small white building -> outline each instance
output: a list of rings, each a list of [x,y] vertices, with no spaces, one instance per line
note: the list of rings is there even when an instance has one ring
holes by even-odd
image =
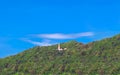
[[[58,44],[58,49],[56,50],[60,51],[68,49],[67,48],[63,48],[65,49],[61,48],[60,44]]]

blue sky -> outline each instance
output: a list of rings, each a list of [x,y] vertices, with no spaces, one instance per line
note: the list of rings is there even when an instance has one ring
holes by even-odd
[[[61,42],[65,42],[71,40],[76,40],[80,42],[87,43],[92,41],[95,40],[103,39],[103,38],[112,36],[117,34],[120,33],[120,0],[1,0],[0,3],[0,58],[5,57],[7,56],[16,54],[34,46],[39,45],[43,46],[44,45],[48,45],[55,44]]]

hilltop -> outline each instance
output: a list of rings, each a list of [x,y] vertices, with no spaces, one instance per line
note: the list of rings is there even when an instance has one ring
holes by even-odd
[[[16,55],[12,56],[2,59],[0,59],[0,75],[89,75],[115,75],[120,74],[120,34],[113,37],[104,39],[99,41],[95,41],[87,44],[80,43],[76,41],[71,41],[64,43],[61,44],[61,47],[66,48],[67,48],[67,50],[59,51],[55,49],[57,49],[57,45],[50,46],[44,47],[37,46],[33,48],[31,48],[23,52]]]

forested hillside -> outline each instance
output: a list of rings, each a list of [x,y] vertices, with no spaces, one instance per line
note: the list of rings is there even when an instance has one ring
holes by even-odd
[[[61,47],[66,48],[67,48],[67,50],[59,51],[55,49],[57,49],[57,45],[42,47],[38,46],[25,51],[14,56],[12,56],[2,59],[0,59],[0,75],[120,75],[120,35],[117,35],[111,38],[107,38],[99,41],[95,41],[87,44],[83,44],[75,41],[71,41],[64,43],[61,44]]]

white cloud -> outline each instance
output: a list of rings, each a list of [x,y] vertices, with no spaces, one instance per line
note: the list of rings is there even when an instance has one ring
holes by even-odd
[[[27,39],[23,38],[25,39],[21,39],[32,44],[39,46],[49,46],[54,44],[56,43],[50,43],[50,40],[45,40],[42,42],[34,41]]]
[[[54,33],[56,34],[36,34],[31,36],[35,36],[33,37],[36,38],[38,37],[40,40],[45,39],[51,39],[49,40],[45,40],[41,42],[37,41],[35,41],[28,39],[25,38],[23,39],[22,40],[30,43],[35,45],[42,46],[49,46],[54,44],[58,44],[57,43],[53,43],[53,40],[59,40],[63,39],[61,40],[68,39],[74,39],[78,38],[85,37],[93,36],[95,34],[92,32],[86,32],[82,33],[70,34]]]
[[[59,33],[51,34],[41,34],[35,35],[40,38],[53,39],[73,39],[83,37],[89,36],[93,36],[95,34],[92,32],[83,32],[85,33],[81,33],[71,34],[63,34]]]

